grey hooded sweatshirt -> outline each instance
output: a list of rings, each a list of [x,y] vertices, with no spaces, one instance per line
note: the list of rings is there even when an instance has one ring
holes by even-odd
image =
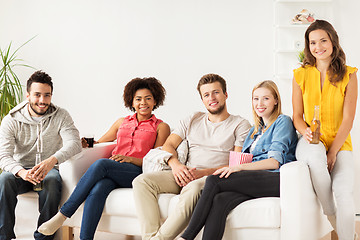
[[[18,171],[24,168],[32,168],[35,164],[35,157],[37,152],[41,152],[41,158],[44,160],[52,156],[56,157],[59,164],[67,160],[76,154],[80,152],[82,148],[78,130],[77,130],[71,117],[67,111],[61,108],[51,104],[45,115],[43,115],[40,121],[34,121],[28,110],[28,102],[24,101],[12,109],[7,116],[5,116],[0,125],[0,168],[5,171],[11,172],[15,175]]]

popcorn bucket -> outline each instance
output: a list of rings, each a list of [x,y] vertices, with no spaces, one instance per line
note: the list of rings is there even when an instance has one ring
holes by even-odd
[[[235,166],[241,164],[248,163],[252,162],[253,154],[248,153],[244,153],[240,152],[230,151],[229,162],[229,166]]]

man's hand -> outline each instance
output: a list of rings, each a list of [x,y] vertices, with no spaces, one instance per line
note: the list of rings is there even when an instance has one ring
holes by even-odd
[[[190,169],[189,171],[194,178],[197,179],[201,178],[205,176],[208,176],[210,174],[208,169],[199,169],[201,170],[194,168]]]
[[[170,165],[171,166],[174,177],[177,184],[181,187],[183,187],[193,180],[195,180],[195,178],[190,172],[186,166],[177,161],[176,163],[174,162],[168,165]]]
[[[35,185],[36,184],[41,181],[37,181],[34,177],[33,179],[33,174],[31,173],[31,169],[27,170],[25,169],[21,169],[23,170],[18,171],[16,175],[21,178],[25,181],[31,182],[31,183]]]
[[[52,156],[38,164],[31,169],[30,170],[30,174],[34,175],[32,176],[34,177],[32,178],[37,180],[37,183],[43,180],[51,169],[53,169],[53,168],[57,162],[57,159],[53,156]]]

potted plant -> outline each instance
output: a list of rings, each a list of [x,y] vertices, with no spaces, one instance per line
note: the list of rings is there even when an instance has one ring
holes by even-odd
[[[22,85],[16,73],[14,68],[19,67],[27,67],[34,68],[24,63],[23,64],[24,60],[18,58],[16,54],[22,47],[34,38],[33,37],[18,48],[12,52],[12,43],[9,44],[7,48],[3,49],[0,48],[1,61],[0,70],[0,124],[2,120],[7,114],[10,110],[20,102],[22,101],[23,96],[23,92]]]
[[[298,57],[297,55],[298,60],[300,63],[301,64],[302,64],[305,57],[304,50],[298,52]]]

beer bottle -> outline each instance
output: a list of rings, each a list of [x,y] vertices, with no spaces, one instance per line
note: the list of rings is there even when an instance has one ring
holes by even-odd
[[[320,110],[318,105],[316,105],[314,109],[314,116],[310,126],[311,132],[312,130],[313,137],[311,142],[309,143],[313,144],[317,144],[319,143],[320,135]]]
[[[43,190],[43,181],[40,181],[42,182],[35,184],[37,185],[33,185],[33,190],[35,191],[39,191]],[[35,165],[39,164],[41,161],[41,155],[42,154],[38,153],[36,155]]]

